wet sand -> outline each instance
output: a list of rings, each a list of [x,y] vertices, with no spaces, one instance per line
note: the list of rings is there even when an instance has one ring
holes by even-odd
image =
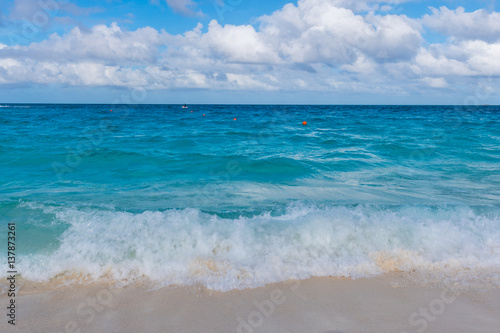
[[[0,325],[0,332],[49,332],[53,333],[134,332],[236,332],[243,333],[266,332],[329,333],[352,332],[467,332],[498,333],[500,326],[500,289],[492,288],[480,291],[460,288],[446,288],[435,285],[420,286],[401,273],[392,273],[380,277],[359,279],[325,278],[314,278],[302,281],[289,281],[241,291],[215,292],[202,287],[173,287],[154,289],[144,285],[127,286],[122,288],[98,283],[84,286],[62,287],[29,283],[20,281],[20,291],[16,298],[16,326],[7,324],[8,317],[4,315]],[[3,305],[8,303],[7,294],[0,295]]]

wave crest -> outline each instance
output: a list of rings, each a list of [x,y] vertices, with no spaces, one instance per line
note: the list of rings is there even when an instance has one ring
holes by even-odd
[[[500,273],[500,220],[497,208],[448,207],[359,205],[355,206],[330,206],[320,207],[297,204],[288,207],[285,213],[266,212],[252,217],[225,218],[195,209],[148,211],[137,214],[106,209],[88,208],[68,208],[28,205],[32,209],[43,208],[46,214],[53,214],[55,220],[69,227],[59,235],[59,247],[50,254],[34,253],[20,257],[19,270],[24,278],[36,281],[47,281],[58,279],[73,282],[86,282],[98,279],[124,283],[132,283],[146,280],[161,286],[201,284],[211,289],[223,291],[261,286],[268,283],[319,276],[349,277],[353,278],[373,276],[395,271],[445,275],[448,279],[475,280],[500,285],[500,281],[490,278]]]

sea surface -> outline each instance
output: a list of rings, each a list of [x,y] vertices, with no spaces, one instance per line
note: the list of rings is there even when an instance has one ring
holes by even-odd
[[[3,264],[0,276],[7,276],[7,223],[16,223],[16,269],[23,279],[44,282],[86,283],[105,279],[122,285],[146,281],[158,286],[201,284],[215,290],[243,289],[291,279],[304,279],[315,276],[370,277],[393,271],[418,272],[425,277],[464,283],[500,286],[500,106],[307,106],[191,105],[185,110],[179,105],[36,105],[8,104],[0,106],[0,229],[0,260]]]

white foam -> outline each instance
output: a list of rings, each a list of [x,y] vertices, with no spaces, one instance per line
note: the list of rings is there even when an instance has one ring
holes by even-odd
[[[290,206],[285,213],[278,216],[266,213],[250,218],[225,219],[193,209],[146,212],[135,214],[110,210],[63,208],[28,204],[24,206],[54,214],[57,222],[70,226],[60,237],[61,244],[55,252],[49,255],[34,254],[21,257],[18,269],[26,279],[44,281],[63,276],[69,280],[108,279],[122,283],[131,283],[145,279],[159,285],[188,285],[201,284],[211,289],[224,291],[258,286],[290,279],[302,279],[314,276],[342,276],[355,278],[378,275],[388,271],[417,271],[444,275],[450,279],[480,280],[499,285],[500,259],[500,219],[497,213],[482,215],[467,207],[441,207],[409,206],[405,207],[353,206],[314,207],[301,205]]]

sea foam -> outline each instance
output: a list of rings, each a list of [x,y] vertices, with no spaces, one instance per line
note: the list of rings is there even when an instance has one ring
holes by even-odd
[[[455,282],[472,282],[500,286],[500,217],[496,208],[459,206],[422,206],[345,205],[313,206],[299,203],[290,205],[282,212],[265,212],[251,217],[224,218],[217,214],[190,209],[130,213],[107,208],[73,208],[21,203],[27,209],[42,209],[44,213],[53,216],[52,228],[64,226],[65,231],[59,235],[59,244],[51,253],[33,253],[20,257],[18,269],[24,278],[35,281],[47,281],[57,279],[75,283],[107,280],[120,284],[148,281],[158,286],[201,284],[211,289],[223,291],[256,287],[269,283],[320,276],[349,277],[354,278],[374,276],[393,271],[420,272],[431,276],[435,274]]]

